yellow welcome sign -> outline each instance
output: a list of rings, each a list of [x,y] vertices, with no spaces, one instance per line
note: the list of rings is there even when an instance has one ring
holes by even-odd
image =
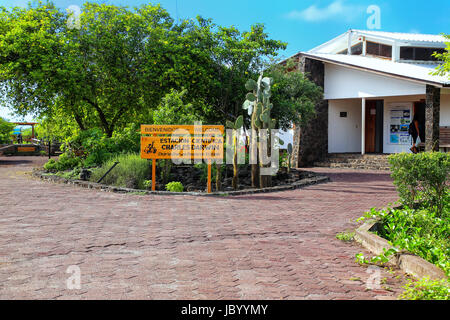
[[[224,133],[224,126],[214,125],[141,125],[141,159],[152,159],[152,191],[156,190],[155,177],[157,159],[199,159],[206,160],[208,164],[208,192],[211,192],[211,161],[223,159]]]

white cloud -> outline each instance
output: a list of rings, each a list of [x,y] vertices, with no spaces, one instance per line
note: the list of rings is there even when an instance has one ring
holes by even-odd
[[[312,5],[309,7],[301,11],[295,10],[287,14],[287,18],[302,20],[310,22],[318,22],[337,18],[348,21],[361,14],[365,9],[361,6],[352,5],[348,4],[345,4],[343,0],[336,0],[327,6],[319,9],[316,5]]]

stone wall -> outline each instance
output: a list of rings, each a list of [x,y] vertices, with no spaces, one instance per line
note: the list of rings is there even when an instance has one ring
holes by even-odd
[[[440,121],[440,89],[433,86],[427,85],[426,88],[426,96],[425,119],[425,151],[439,151],[439,137],[440,129],[439,125]]]
[[[328,151],[328,100],[322,100],[316,107],[316,115],[306,126],[301,128],[297,127],[294,131],[294,144],[293,148],[294,152],[292,163],[296,164],[300,167],[311,165],[315,162],[320,161],[326,158]],[[308,78],[316,84],[324,88],[324,66],[323,62],[307,58],[302,56],[298,56],[298,67],[300,71],[307,74]]]

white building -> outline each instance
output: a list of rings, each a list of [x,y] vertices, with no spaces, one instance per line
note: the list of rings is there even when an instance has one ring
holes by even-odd
[[[295,135],[303,138],[296,139],[299,164],[307,164],[322,159],[329,154],[338,153],[385,154],[401,152],[410,152],[411,138],[407,132],[415,111],[422,110],[426,115],[426,142],[427,149],[433,148],[433,143],[439,140],[439,131],[446,127],[450,127],[450,83],[449,76],[432,75],[439,62],[432,56],[433,52],[443,52],[446,46],[444,37],[439,35],[410,34],[374,31],[350,30],[345,33],[307,52],[301,52],[292,57],[298,61],[300,70],[308,73],[310,78],[324,88],[324,100],[317,108],[317,117],[307,128],[297,129]]]

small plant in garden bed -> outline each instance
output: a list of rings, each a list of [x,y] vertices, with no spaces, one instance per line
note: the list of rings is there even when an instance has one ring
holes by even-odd
[[[96,182],[112,167],[115,162],[120,162],[103,180],[102,183],[115,186],[136,189],[146,189],[146,185],[144,183],[149,176],[151,168],[146,160],[140,158],[140,154],[126,154],[115,156],[107,161],[100,167],[93,170],[90,179],[90,181]]]
[[[62,177],[66,179],[78,179],[81,171],[81,169],[77,168],[74,169],[69,171],[59,172],[57,172],[56,175]]]
[[[405,250],[419,256],[443,269],[448,276],[450,275],[450,222],[448,218],[440,218],[437,213],[426,209],[411,209],[407,208],[401,209],[393,209],[379,210],[373,209],[364,216],[364,219],[376,219],[380,221],[380,225],[379,229],[376,233],[380,236],[388,240],[390,244],[399,250]],[[384,255],[388,257],[396,252],[390,251]]]
[[[388,250],[384,250],[383,254],[368,259],[362,254],[357,254],[356,259],[358,263],[385,264],[394,255],[404,251],[417,255],[441,268],[449,278],[450,274],[450,193],[449,186],[450,154],[434,152],[428,152],[419,154],[398,154],[390,156],[389,160],[391,165],[392,176],[400,198],[401,207],[378,210],[373,208],[357,221],[362,221],[368,219],[378,221],[376,234],[388,240],[392,248]],[[433,281],[422,279],[417,282],[409,282],[400,298],[413,300],[442,299],[449,299],[449,280]]]
[[[69,156],[66,154],[62,154],[57,161],[53,159],[49,159],[49,161],[45,164],[44,165],[44,169],[49,172],[53,172],[64,171],[66,170],[75,168],[80,166],[81,162],[82,161],[78,158]]]
[[[182,192],[184,191],[184,187],[181,182],[171,182],[167,184],[166,185],[166,190],[172,192]]]
[[[337,239],[346,242],[350,242],[354,240],[355,232],[341,232],[343,233],[338,233],[336,236]]]
[[[143,182],[143,186],[146,187],[144,188],[150,190],[152,186],[152,180],[144,180]]]
[[[406,290],[400,295],[399,299],[406,300],[450,300],[450,283],[447,279],[439,280],[431,280],[428,278],[423,278],[418,281],[409,280],[407,284],[403,288]]]
[[[415,254],[443,269],[447,276],[450,276],[450,193],[448,185],[448,180],[450,161],[450,154],[434,152],[417,154],[398,154],[390,156],[392,175],[400,197],[400,202],[404,206],[397,208],[390,208],[383,210],[372,209],[358,220],[374,219],[380,222],[376,233],[387,240],[394,248],[370,260],[358,255],[357,260],[373,262],[389,260],[389,257],[401,250]]]

